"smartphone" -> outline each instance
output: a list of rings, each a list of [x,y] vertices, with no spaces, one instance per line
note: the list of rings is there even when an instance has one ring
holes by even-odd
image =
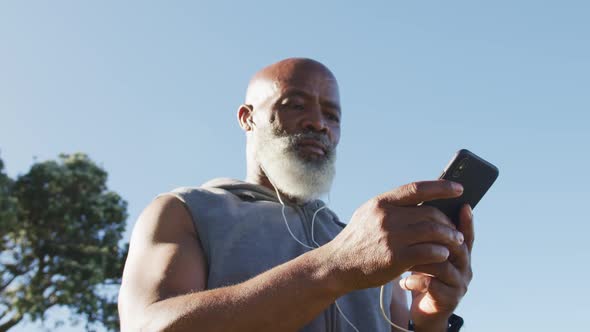
[[[435,207],[447,215],[457,227],[459,223],[459,215],[461,207],[465,204],[469,204],[473,209],[492,185],[497,178],[499,174],[498,168],[489,162],[469,151],[463,148],[457,152],[439,178],[460,183],[464,189],[463,194],[457,198],[436,200],[424,202],[423,204]]]

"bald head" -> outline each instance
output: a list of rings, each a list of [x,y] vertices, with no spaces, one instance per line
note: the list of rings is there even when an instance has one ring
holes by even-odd
[[[251,79],[247,90],[245,103],[251,105],[255,108],[263,108],[268,107],[270,102],[283,91],[292,87],[298,88],[304,85],[317,91],[330,94],[332,98],[339,99],[337,82],[333,74],[326,66],[319,62],[308,58],[289,58],[267,66],[256,73]]]
[[[335,77],[327,67],[314,60],[302,58],[290,58],[276,63],[262,69],[253,76],[248,87],[245,103],[238,108],[238,122],[247,135],[248,178],[253,182],[263,184],[271,189],[275,188],[293,198],[306,200],[328,191],[334,175],[335,152],[340,136],[340,120],[341,116],[338,87]],[[274,181],[274,187],[269,180]]]

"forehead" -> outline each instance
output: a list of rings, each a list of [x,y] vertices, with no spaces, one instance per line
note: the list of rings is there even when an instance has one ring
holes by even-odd
[[[256,108],[269,109],[278,101],[295,91],[302,95],[308,96],[321,101],[327,101],[335,105],[339,105],[339,91],[337,82],[331,71],[321,63],[312,60],[298,59],[287,59],[287,60],[279,62],[265,68],[254,75],[249,84],[246,96],[246,103],[252,105]]]
[[[300,70],[293,70],[276,77],[273,83],[274,90],[280,96],[293,91],[302,92],[311,96],[315,96],[324,99],[328,99],[335,102],[339,102],[339,91],[337,81],[331,73],[324,71]]]

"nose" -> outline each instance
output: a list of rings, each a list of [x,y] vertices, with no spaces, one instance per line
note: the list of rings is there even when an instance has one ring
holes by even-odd
[[[313,131],[318,132],[327,132],[327,128],[325,120],[320,107],[315,105],[314,107],[310,107],[306,113],[302,124],[304,129]]]

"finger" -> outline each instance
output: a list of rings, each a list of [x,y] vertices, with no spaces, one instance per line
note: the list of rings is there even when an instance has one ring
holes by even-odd
[[[414,210],[412,211],[420,217],[415,220],[429,220],[441,224],[445,225],[454,229],[456,229],[456,226],[447,215],[438,209],[438,208],[426,205],[423,205],[415,207],[407,207]]]
[[[445,307],[450,311],[454,310],[463,296],[464,296],[467,291],[467,286],[463,285],[459,287],[452,287],[442,282],[436,278],[432,278],[429,285],[428,292],[436,302],[438,302],[440,306]]]
[[[388,192],[382,194],[378,197],[379,199],[396,206],[411,206],[419,204],[425,201],[458,197],[463,193],[463,187],[458,183],[445,180],[438,180],[434,181],[424,181],[407,184]]]
[[[473,247],[474,241],[474,229],[472,208],[466,203],[462,208],[460,212],[459,223],[459,231],[463,233],[465,240],[469,253],[471,253]]]
[[[418,244],[409,246],[399,250],[398,256],[400,263],[404,266],[411,267],[417,265],[421,265],[441,262],[446,261],[450,254],[449,250],[446,246],[430,243],[423,244]]]
[[[450,254],[448,260],[450,262],[461,271],[465,271],[470,265],[470,254],[466,243],[459,246],[449,247]]]
[[[416,223],[407,225],[405,229],[407,232],[407,238],[408,244],[431,243],[436,243],[451,247],[455,247],[459,246],[464,242],[464,238],[462,233],[446,225],[437,223],[430,221],[423,221]]]
[[[419,272],[434,277],[443,283],[451,287],[461,287],[465,283],[463,273],[452,264],[446,260],[446,262],[431,264],[415,266],[410,269],[410,271],[415,272]]]
[[[413,274],[409,276],[400,280],[399,283],[400,287],[405,290],[410,291],[422,293],[427,292],[432,278],[426,275],[417,274]]]
[[[473,274],[471,266],[471,255],[468,248],[466,243],[461,244],[463,245],[453,247],[449,247],[450,254],[447,261],[451,263],[463,276],[463,278],[469,282],[472,280]]]

